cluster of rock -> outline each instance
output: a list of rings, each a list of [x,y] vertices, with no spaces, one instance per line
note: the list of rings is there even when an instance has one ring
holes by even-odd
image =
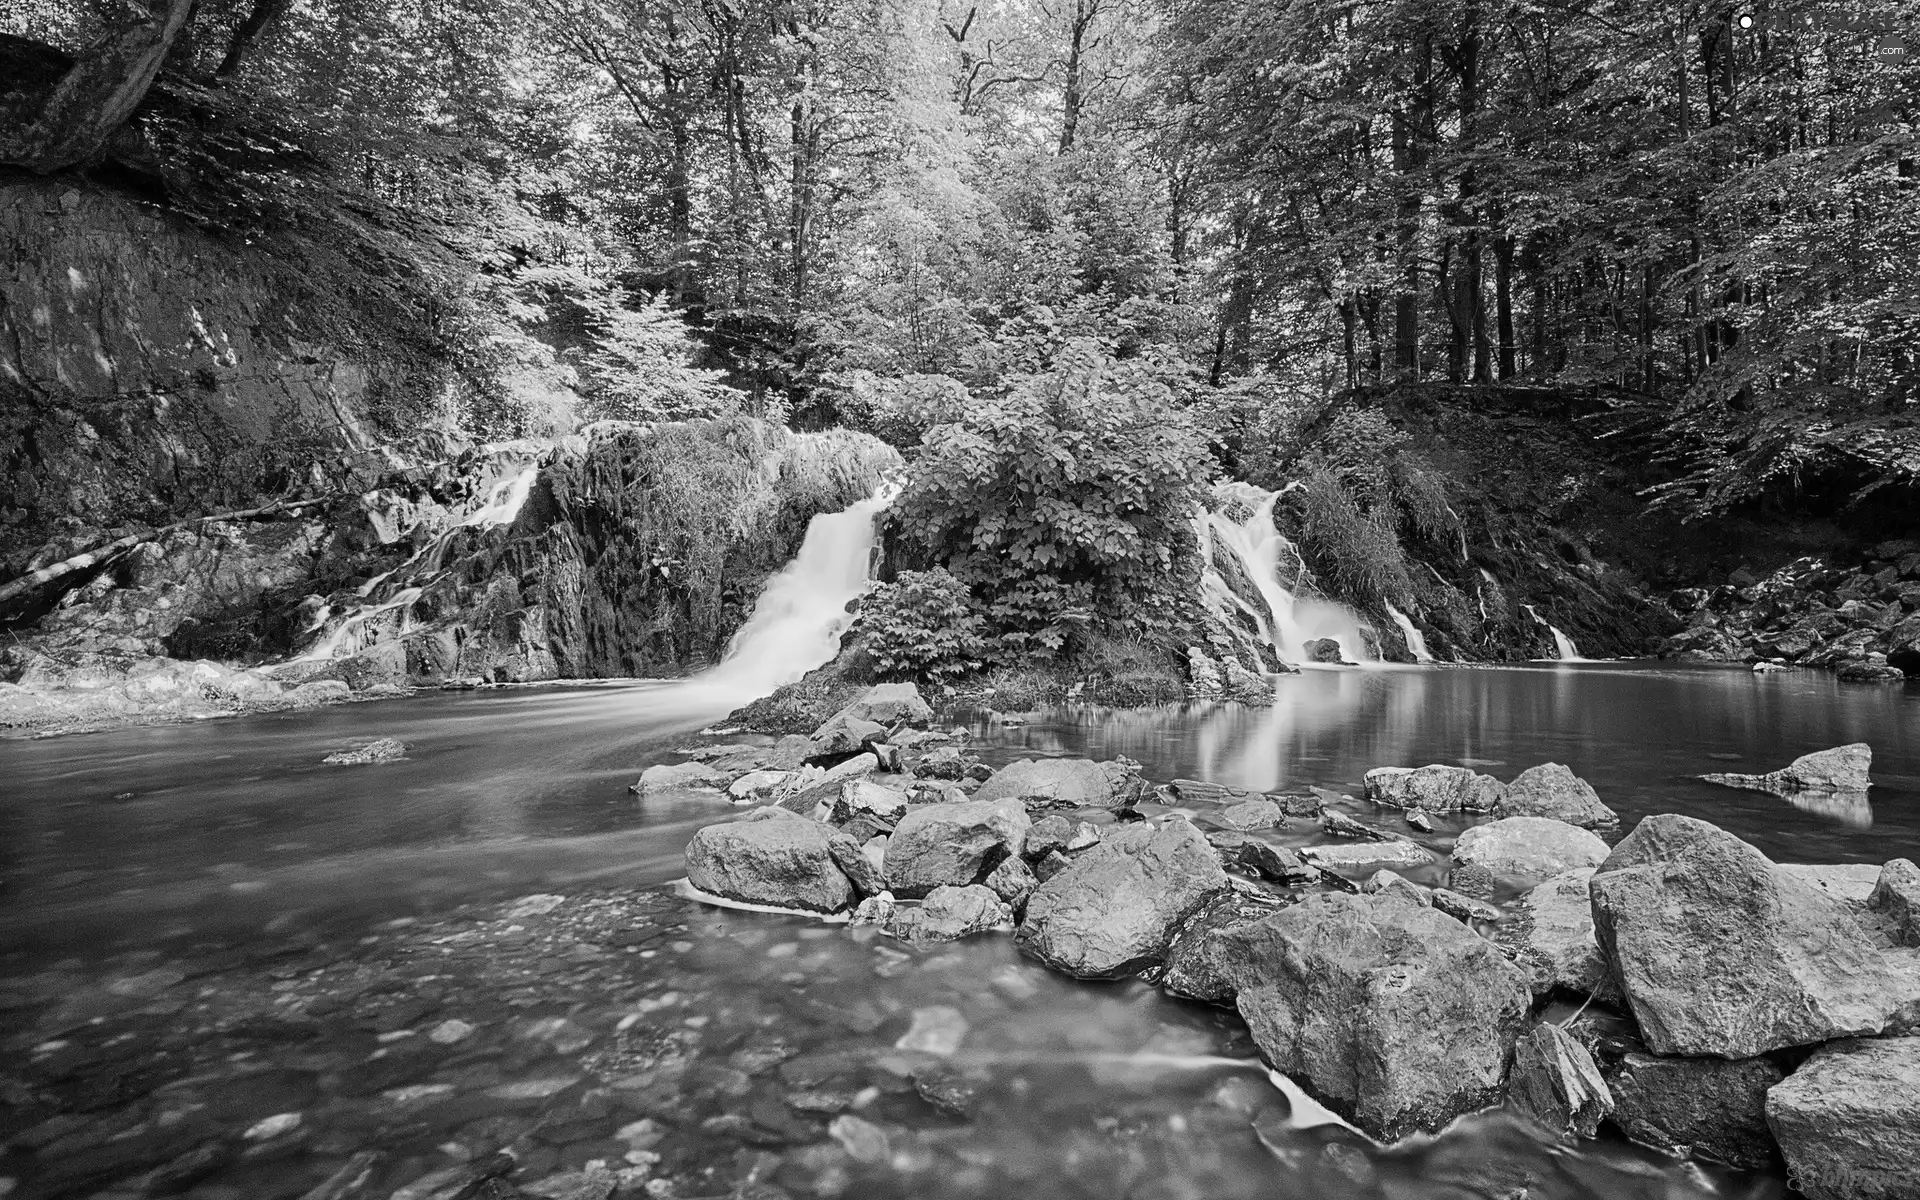
[[[1618,820],[1588,785],[1558,763],[1534,767],[1508,783],[1461,767],[1381,768],[1367,773],[1365,794],[1407,833],[1337,810],[1360,802],[1331,793],[1264,796],[1185,779],[1151,790],[1127,761],[1022,760],[993,772],[929,730],[911,689],[896,686],[866,695],[813,733],[752,752],[795,765],[756,766],[740,747],[679,767],[649,769],[649,791],[675,777],[764,798],[744,819],[701,829],[686,850],[692,887],[731,901],[840,914],[916,943],[1011,929],[1021,951],[1079,979],[1143,976],[1177,995],[1236,1007],[1271,1065],[1371,1135],[1393,1139],[1502,1102],[1568,1138],[1594,1135],[1603,1120],[1656,1147],[1745,1167],[1785,1160],[1808,1196],[1908,1197],[1920,1146],[1920,948],[1920,869],[1901,859],[1880,868],[1781,866],[1714,825],[1680,816],[1654,816],[1609,848]],[[1269,836],[1303,819],[1333,840],[1291,849]],[[1542,1015],[1552,998],[1587,998],[1580,1017],[1558,1025]],[[1445,845],[1434,827],[1479,820]],[[1443,877],[1445,886],[1421,885],[1392,868]]]
[[[1812,557],[1792,561],[1762,580],[1738,571],[1725,586],[1713,589],[1688,589],[1674,594],[1673,604],[1684,615],[1687,627],[1662,645],[1663,656],[1690,660],[1788,664],[1834,668],[1841,678],[1854,681],[1898,680],[1920,670],[1920,541],[1906,540],[1879,543],[1861,566],[1851,571]]]

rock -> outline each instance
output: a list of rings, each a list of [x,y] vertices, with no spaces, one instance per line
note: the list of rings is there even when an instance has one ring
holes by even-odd
[[[1920,1192],[1920,1037],[1841,1042],[1821,1049],[1767,1094],[1766,1117],[1788,1166],[1788,1173],[1808,1200],[1913,1200]]]
[[[1397,873],[1389,869],[1383,869],[1376,872],[1363,883],[1361,891],[1372,896],[1384,893],[1396,894],[1413,903],[1423,906],[1431,904],[1431,900],[1426,891]]]
[[[1890,924],[1890,933],[1897,944],[1911,947],[1920,946],[1920,869],[1909,859],[1896,859],[1885,864],[1866,902],[1869,909],[1886,917]]]
[[[1863,683],[1893,683],[1905,681],[1906,671],[1883,660],[1869,659],[1844,663],[1836,668],[1835,677],[1844,682]]]
[[[1225,892],[1209,900],[1181,925],[1168,950],[1162,987],[1172,994],[1206,1002],[1232,1004],[1235,992],[1226,972],[1225,949],[1220,934],[1271,914],[1277,908],[1277,901],[1257,900],[1236,892]]]
[[[1242,831],[1273,828],[1284,822],[1284,812],[1280,806],[1268,799],[1260,798],[1233,805],[1214,815],[1214,819],[1230,828]]]
[[[913,776],[923,779],[958,780],[964,777],[972,761],[958,749],[950,746],[942,746],[928,753],[917,760],[911,768]]]
[[[1883,868],[1869,864],[1775,864],[1776,870],[1832,897],[1851,904],[1865,906],[1872,894]]]
[[[965,886],[979,881],[1006,856],[1020,856],[1031,821],[1023,805],[1015,798],[911,807],[897,824],[887,851],[887,882],[892,893],[903,898],[921,898],[942,885]]]
[[[1249,790],[1213,783],[1188,779],[1174,779],[1169,786],[1179,802],[1185,804],[1234,804],[1254,798],[1255,794]]]
[[[869,743],[885,741],[888,730],[877,722],[849,715],[843,710],[815,729],[810,738],[813,750],[811,757],[820,758],[856,753],[864,749]]]
[[[1499,817],[1526,816],[1549,818],[1584,828],[1594,828],[1618,824],[1618,815],[1601,801],[1592,787],[1561,764],[1548,762],[1524,771],[1507,786],[1505,794],[1496,805],[1495,812]]]
[[[637,782],[629,788],[632,793],[643,796],[673,791],[700,790],[719,790],[728,784],[727,776],[702,763],[694,762],[678,764],[661,764],[645,768]]]
[[[918,907],[898,907],[887,927],[888,932],[907,940],[940,942],[951,941],[1012,925],[1013,914],[1008,904],[989,888],[978,884],[962,887],[943,886],[934,889]]]
[[[1647,817],[1613,852],[1590,882],[1597,939],[1625,993],[1647,1045],[1657,1053],[1745,1059],[1775,1049],[1880,1032],[1904,1009],[1920,999],[1920,982],[1910,962],[1897,962],[1873,944],[1847,905],[1777,869],[1759,850],[1708,823],[1675,815]]]
[[[882,867],[874,863],[865,853],[863,844],[842,832],[833,834],[828,843],[829,854],[833,862],[847,878],[857,896],[870,897],[888,890]]]
[[[1434,862],[1434,854],[1411,842],[1397,840],[1303,847],[1300,851],[1302,857],[1315,864],[1332,868],[1351,868],[1382,865],[1403,866],[1423,866]]]
[[[727,795],[737,804],[756,803],[767,799],[780,790],[793,775],[791,771],[763,770],[752,770],[732,781],[726,788]]]
[[[1073,860],[1069,858],[1060,850],[1055,849],[1032,861],[1032,871],[1039,882],[1043,884],[1071,865]]]
[[[851,913],[848,922],[850,926],[864,926],[868,925],[885,927],[890,923],[899,907],[891,893],[883,891],[861,900]]]
[[[1253,839],[1243,839],[1235,850],[1234,862],[1261,877],[1284,884],[1302,883],[1318,877],[1318,872],[1304,862],[1298,854],[1289,848]]]
[[[1867,790],[1870,785],[1871,747],[1866,743],[1854,743],[1800,757],[1784,768],[1762,775],[1712,773],[1699,776],[1702,780],[1731,787],[1782,794],[1804,791],[1835,792],[1858,792]]]
[[[1482,866],[1499,876],[1540,881],[1576,868],[1596,867],[1608,858],[1608,845],[1591,832],[1554,819],[1535,817],[1508,817],[1466,830],[1456,842],[1451,855],[1461,864]]]
[[[894,1042],[894,1049],[946,1058],[956,1054],[969,1029],[969,1024],[961,1011],[951,1005],[935,1004],[913,1010],[909,1030]]]
[[[1170,820],[1157,829],[1145,823],[1117,828],[1103,843],[1072,860],[1070,865],[1044,881],[1029,898],[1025,918],[1015,938],[1019,948],[1058,970],[1082,978],[1110,978],[1134,973],[1163,959],[1179,925],[1212,897],[1231,887],[1228,878],[1201,833],[1185,820]]]
[[[905,793],[864,779],[843,781],[830,818],[834,824],[844,824],[863,814],[868,815],[889,826],[895,825],[907,810],[908,800]]]
[[[1307,662],[1339,664],[1345,662],[1340,644],[1335,638],[1321,638],[1304,641],[1302,648]]]
[[[1542,1022],[1517,1042],[1508,1084],[1510,1104],[1559,1137],[1594,1138],[1600,1124],[1615,1108],[1615,1101],[1588,1049],[1553,1022]]]
[[[1028,858],[1039,859],[1055,851],[1064,851],[1074,836],[1074,824],[1062,815],[1054,814],[1042,818],[1031,826],[1026,840],[1024,853]]]
[[[314,707],[344,701],[351,697],[351,689],[347,683],[337,680],[318,680],[300,684],[286,694],[296,708]]]
[[[1332,836],[1365,840],[1385,841],[1402,840],[1382,830],[1332,809],[1325,809],[1321,814],[1320,824],[1323,831]]]
[[[992,890],[1017,913],[1022,912],[1032,892],[1038,885],[1038,880],[1024,859],[1019,856],[1010,856],[990,872],[985,882],[986,886]]]
[[[829,1134],[855,1162],[870,1164],[884,1164],[891,1156],[889,1140],[885,1131],[870,1122],[850,1114],[843,1114],[834,1118],[828,1128]]]
[[[1530,1002],[1524,976],[1493,945],[1449,918],[1393,895],[1320,894],[1223,934],[1227,978],[1237,992],[1237,1006],[1269,1063],[1375,1137],[1391,1139],[1419,1130],[1435,1130],[1454,1117],[1496,1101]]]
[[[1364,775],[1366,799],[1381,805],[1402,808],[1416,808],[1432,813],[1496,811],[1507,790],[1506,786],[1492,776],[1478,774],[1467,768],[1434,764],[1417,768],[1387,767],[1371,769]]]
[[[1463,922],[1479,921],[1493,923],[1503,920],[1505,915],[1499,908],[1447,888],[1435,888],[1428,894],[1431,904],[1437,909]]]
[[[1589,886],[1595,868],[1581,868],[1557,875],[1524,894],[1510,917],[1493,933],[1496,941],[1514,951],[1516,964],[1529,975],[1531,990],[1539,997],[1558,988],[1617,1006],[1625,1004],[1595,937]]]
[[[920,695],[916,685],[910,682],[875,684],[833,716],[877,723],[889,727],[904,725],[919,727],[924,726],[933,718],[932,709]]]
[[[853,885],[834,861],[830,847],[834,834],[829,827],[777,807],[756,809],[741,820],[707,826],[696,832],[686,851],[689,883],[704,892],[744,902],[829,912],[843,910],[853,899]]]
[[[1670,1153],[1702,1157],[1743,1169],[1766,1168],[1776,1162],[1777,1152],[1765,1116],[1767,1090],[1785,1078],[1781,1070],[1765,1058],[1730,1060],[1715,1058],[1664,1057],[1629,1051],[1607,1076],[1615,1102],[1614,1123],[1632,1139]]]
[[[1482,866],[1456,863],[1448,870],[1447,881],[1449,888],[1476,899],[1490,901],[1498,892],[1499,882],[1492,872]]]
[[[1405,811],[1404,819],[1409,826],[1419,832],[1431,833],[1434,828],[1433,820],[1422,810],[1416,808]]]
[[[1075,758],[1019,759],[993,773],[974,795],[976,800],[1016,799],[1031,808],[1108,808],[1130,804],[1131,800],[1122,798],[1116,774],[1125,775],[1124,770],[1112,770],[1113,765]]]
[[[359,746],[350,750],[337,751],[325,757],[321,762],[328,765],[357,765],[390,762],[404,757],[407,748],[404,743],[392,738],[382,738]]]

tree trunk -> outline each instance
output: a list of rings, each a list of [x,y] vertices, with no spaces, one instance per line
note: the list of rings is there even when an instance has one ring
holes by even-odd
[[[1514,245],[1511,236],[1502,236],[1495,241],[1496,293],[1496,311],[1498,346],[1498,378],[1502,381],[1511,380],[1517,373],[1517,352],[1512,303],[1512,274],[1514,255]]]
[[[292,0],[256,0],[254,7],[233,33],[224,57],[213,73],[214,80],[224,80],[237,73],[245,57],[268,26],[281,18],[291,6]]]
[[[195,0],[169,0],[163,13],[123,26],[88,49],[63,76],[26,129],[10,138],[0,133],[0,163],[20,166],[44,175],[86,163],[100,156],[108,142],[145,98],[168,53],[191,16]]]

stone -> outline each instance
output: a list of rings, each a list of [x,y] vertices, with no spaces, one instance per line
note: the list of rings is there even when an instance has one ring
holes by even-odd
[[[883,891],[860,901],[850,913],[849,926],[888,926],[899,907],[891,893]]]
[[[1356,868],[1370,866],[1425,866],[1434,862],[1434,855],[1419,845],[1406,841],[1390,841],[1351,843],[1305,847],[1300,850],[1301,856],[1314,864],[1334,868]]]
[[[814,750],[810,757],[819,758],[858,753],[872,742],[884,742],[888,731],[884,726],[876,722],[849,715],[844,711],[831,717],[814,731],[810,738]]]
[[[1550,818],[1584,828],[1611,826],[1618,824],[1618,814],[1602,802],[1593,788],[1564,765],[1550,762],[1525,770],[1509,784],[1494,810],[1499,817],[1526,816]]]
[[[1479,921],[1493,923],[1502,921],[1505,915],[1498,907],[1447,888],[1434,888],[1428,894],[1431,904],[1440,911],[1463,922]]]
[[[300,684],[287,693],[288,698],[296,708],[306,708],[345,701],[351,697],[352,690],[347,683],[337,680],[318,680]]]
[[[1231,1005],[1235,991],[1226,973],[1225,947],[1220,934],[1271,914],[1279,902],[1269,899],[1256,899],[1237,892],[1225,892],[1209,900],[1181,925],[1169,948],[1161,987],[1175,995],[1206,1002]]]
[[[1110,978],[1131,974],[1163,960],[1177,928],[1209,899],[1232,886],[1213,851],[1193,824],[1176,818],[1156,828],[1146,822],[1116,828],[1101,844],[1073,859],[1067,867],[1041,883],[1028,900],[1025,918],[1015,937],[1020,949],[1056,969],[1081,978]]]
[[[916,685],[911,682],[875,684],[828,719],[828,724],[840,717],[869,722],[891,727],[903,725],[919,727],[931,721],[933,714],[931,707],[921,696]]]
[[[1172,781],[1169,787],[1181,804],[1205,803],[1214,804],[1233,804],[1252,799],[1255,794],[1249,790],[1215,783],[1179,778]]]
[[[986,886],[992,890],[1017,913],[1023,911],[1027,901],[1039,882],[1026,860],[1018,856],[1009,856],[990,872],[985,881]]]
[[[1765,1058],[1727,1059],[1659,1056],[1635,1052],[1626,1053],[1607,1076],[1616,1106],[1612,1121],[1632,1139],[1672,1154],[1697,1156],[1742,1169],[1763,1169],[1776,1163],[1777,1152],[1765,1115],[1767,1091],[1785,1077],[1780,1068]]]
[[[908,799],[904,792],[863,779],[853,779],[842,782],[839,794],[834,803],[831,819],[833,824],[844,824],[863,814],[872,816],[888,826],[895,825],[908,808]]]
[[[909,1030],[894,1042],[894,1048],[911,1053],[928,1054],[943,1058],[954,1056],[969,1030],[969,1024],[960,1010],[950,1005],[935,1004],[913,1010]]]
[[[921,898],[942,885],[965,886],[979,881],[1005,857],[1021,855],[1031,820],[1019,799],[1005,798],[911,807],[897,824],[887,851],[886,873],[889,890],[901,898]]]
[[[1285,813],[1279,805],[1268,799],[1260,798],[1233,805],[1213,815],[1215,820],[1233,829],[1243,831],[1273,828],[1283,823]]]
[[[1524,975],[1490,943],[1444,915],[1394,895],[1367,896],[1322,893],[1224,934],[1226,974],[1237,994],[1236,1005],[1269,1062],[1333,1110],[1374,1136],[1391,1140],[1415,1131],[1437,1129],[1455,1117],[1498,1100],[1509,1059],[1531,1003]]]
[[[1032,860],[1031,867],[1036,879],[1043,884],[1071,865],[1073,860],[1069,858],[1060,850],[1055,849],[1042,856]]]
[[[1385,841],[1405,840],[1376,827],[1332,809],[1324,809],[1320,815],[1321,830],[1331,836],[1363,840]]]
[[[941,746],[922,756],[912,764],[911,772],[916,778],[954,781],[964,777],[971,761],[960,749],[949,746]]]
[[[1767,1094],[1766,1116],[1792,1177],[1808,1200],[1914,1200],[1920,1190],[1920,1037],[1839,1042],[1822,1048]]]
[[[1243,839],[1235,849],[1234,860],[1240,866],[1263,878],[1285,884],[1297,884],[1317,878],[1318,872],[1302,860],[1299,854],[1289,848],[1254,839]]]
[[[1364,777],[1366,798],[1376,804],[1406,809],[1417,808],[1429,813],[1470,812],[1495,812],[1507,790],[1506,786],[1492,776],[1479,774],[1467,768],[1434,764],[1417,768],[1385,767],[1369,770]]]
[[[638,781],[628,789],[636,795],[643,796],[675,791],[702,790],[720,790],[729,782],[725,775],[702,763],[693,762],[678,764],[660,764],[645,768]]]
[[[1920,980],[1911,961],[1899,961],[1874,945],[1848,905],[1780,870],[1752,846],[1704,821],[1667,814],[1646,818],[1613,852],[1589,882],[1597,941],[1610,962],[1649,1048],[1661,1054],[1746,1058],[1777,1049],[1879,1032],[1920,999]]]
[[[936,888],[916,907],[898,907],[887,927],[888,932],[907,940],[937,942],[951,941],[1010,926],[1013,918],[1010,906],[989,888],[981,885],[969,885],[964,887],[943,886]]]
[[[1557,1137],[1595,1138],[1600,1123],[1613,1111],[1616,1103],[1589,1050],[1557,1025],[1543,1021],[1517,1042],[1508,1083],[1510,1105],[1539,1123]]]
[[[1362,892],[1371,895],[1386,893],[1396,894],[1416,904],[1424,906],[1431,904],[1431,899],[1425,890],[1390,869],[1381,869],[1368,878],[1362,886]]]
[[[1336,638],[1318,638],[1305,641],[1302,647],[1307,662],[1337,664],[1345,662],[1340,644]]]
[[[1911,947],[1920,946],[1920,869],[1909,859],[1896,859],[1885,863],[1866,902],[1868,909],[1884,916],[1890,924],[1890,932],[1896,944]]]
[[[1465,830],[1453,846],[1452,857],[1459,864],[1483,866],[1497,876],[1541,881],[1569,870],[1597,866],[1608,858],[1609,850],[1605,842],[1591,832],[1554,819],[1537,817],[1508,817]]]
[[[854,899],[852,882],[834,862],[830,847],[834,834],[831,828],[778,807],[756,809],[741,820],[706,826],[695,833],[686,850],[689,883],[704,892],[744,902],[834,913],[847,907]]]
[[[1054,851],[1064,851],[1074,836],[1074,824],[1062,815],[1051,814],[1033,823],[1028,833],[1024,850],[1026,856],[1033,859],[1039,859]]]
[[[1760,775],[1712,773],[1699,776],[1702,780],[1731,787],[1782,794],[1804,791],[1835,792],[1862,792],[1870,787],[1871,747],[1866,743],[1854,743],[1801,756],[1783,769]]]
[[[1776,870],[1830,896],[1848,903],[1865,906],[1874,890],[1882,871],[1881,867],[1869,864],[1775,864]]]
[[[888,1136],[881,1128],[859,1117],[849,1114],[840,1114],[829,1124],[828,1133],[855,1162],[870,1164],[886,1163],[891,1154]]]
[[[1031,808],[1106,808],[1125,805],[1131,801],[1122,801],[1112,765],[1079,758],[1018,759],[993,773],[974,795],[975,800],[1017,799]]]
[[[834,864],[847,878],[857,896],[864,897],[874,896],[888,890],[882,867],[874,863],[866,853],[861,843],[841,832],[833,834],[828,843],[828,852]]]
[[[1595,868],[1580,868],[1551,877],[1521,897],[1512,914],[1493,934],[1496,941],[1514,952],[1514,961],[1528,974],[1532,992],[1538,997],[1560,989],[1617,1006],[1625,1004],[1595,937],[1589,886]]]
[[[1492,872],[1482,866],[1456,863],[1448,870],[1447,883],[1449,888],[1476,899],[1490,901],[1499,891],[1499,882]]]
[[[322,761],[324,765],[359,765],[389,762],[405,757],[407,746],[395,738],[381,738],[347,750],[337,751],[326,756]]]

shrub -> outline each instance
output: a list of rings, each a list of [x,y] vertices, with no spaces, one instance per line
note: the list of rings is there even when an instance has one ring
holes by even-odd
[[[1319,577],[1331,581],[1339,594],[1364,603],[1403,601],[1413,590],[1406,561],[1386,509],[1364,514],[1344,484],[1330,471],[1321,469],[1305,480],[1301,548],[1303,556]]]
[[[902,572],[893,583],[879,586],[870,593],[862,608],[863,647],[880,675],[940,680],[963,675],[981,668],[987,648],[983,618],[974,606],[966,584],[944,569]]]
[[[917,445],[931,427],[958,419],[968,406],[969,398],[963,384],[948,376],[936,374],[913,374],[897,377],[880,376],[865,370],[851,370],[830,376],[828,382],[841,393],[837,406],[843,425],[873,434],[892,445],[903,448]]]

